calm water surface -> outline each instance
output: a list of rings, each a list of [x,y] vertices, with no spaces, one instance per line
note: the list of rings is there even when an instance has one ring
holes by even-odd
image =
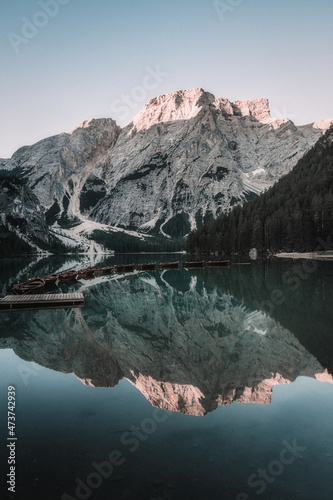
[[[0,313],[0,424],[1,432],[2,496],[19,500],[135,499],[302,500],[333,499],[333,331],[333,264],[324,262],[272,261],[233,266],[223,269],[174,270],[107,276],[61,288],[65,291],[83,291],[86,306],[79,309]],[[0,294],[5,295],[13,283],[69,267],[82,267],[88,263],[66,258],[1,260]],[[5,475],[9,472],[7,440],[7,386],[16,388],[16,494],[9,495]],[[175,260],[180,256],[127,256],[110,257],[105,263]]]

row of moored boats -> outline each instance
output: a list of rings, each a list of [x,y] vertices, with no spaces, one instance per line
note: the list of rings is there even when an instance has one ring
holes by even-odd
[[[108,275],[115,273],[121,273],[139,271],[155,271],[157,266],[158,269],[179,269],[179,261],[174,262],[152,263],[132,264],[107,266],[101,267],[91,267],[78,270],[67,271],[57,274],[53,274],[46,276],[32,278],[23,283],[14,284],[12,288],[14,293],[21,295],[36,293],[45,293],[56,290],[59,285],[66,284],[70,285],[74,284],[78,281],[87,279],[92,279],[99,276]],[[182,266],[185,268],[222,267],[230,265],[230,261],[194,261],[192,262],[183,262]]]

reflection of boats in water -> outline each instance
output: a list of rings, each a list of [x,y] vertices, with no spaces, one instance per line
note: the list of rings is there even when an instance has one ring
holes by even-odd
[[[230,261],[228,260],[224,260],[226,261],[208,261],[205,263],[206,267],[225,267],[230,265]]]
[[[156,263],[152,262],[150,263],[141,263],[136,265],[132,264],[126,264],[112,265],[100,267],[92,267],[75,270],[70,270],[62,272],[58,274],[53,274],[46,276],[32,278],[26,282],[13,285],[13,290],[15,294],[26,294],[34,292],[39,293],[39,292],[54,291],[58,285],[66,285],[76,284],[78,280],[82,279],[87,280],[92,279],[98,276],[110,275],[114,272],[133,272],[135,268],[138,271],[156,271]],[[182,268],[226,267],[231,263],[228,259],[224,261],[186,261],[182,263]],[[179,261],[173,262],[160,262],[157,266],[159,270],[179,269]]]
[[[183,267],[186,268],[191,268],[204,267],[204,261],[195,261],[193,262],[183,262]]]
[[[136,269],[139,271],[147,270],[145,271],[151,270],[155,270],[156,263],[143,263],[141,264],[137,264]]]
[[[178,269],[179,265],[179,264],[178,260],[177,262],[171,262],[159,263],[158,266],[159,269]]]

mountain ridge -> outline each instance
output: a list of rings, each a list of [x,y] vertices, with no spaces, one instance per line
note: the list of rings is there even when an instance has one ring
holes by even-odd
[[[1,160],[0,168],[13,171],[24,180],[37,197],[45,213],[46,222],[55,237],[62,238],[59,228],[70,233],[72,227],[89,222],[92,226],[101,224],[104,230],[129,232],[138,236],[155,235],[170,239],[184,236],[211,218],[256,195],[274,183],[280,176],[289,171],[319,138],[333,120],[324,120],[297,128],[290,120],[280,120],[271,118],[268,99],[239,100],[232,102],[225,98],[218,98],[200,88],[194,88],[152,98],[124,128],[120,128],[112,118],[93,119],[84,121],[69,133],[64,133],[44,139],[31,146],[22,146],[9,160]],[[91,237],[83,231],[80,238],[74,237],[73,248],[92,248],[87,239]],[[93,251],[100,251],[98,244]]]

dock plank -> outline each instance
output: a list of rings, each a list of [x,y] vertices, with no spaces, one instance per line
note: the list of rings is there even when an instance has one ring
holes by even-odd
[[[84,298],[83,293],[78,293],[56,294],[22,295],[9,295],[0,300],[0,311],[28,310],[37,309],[72,307],[79,307],[84,305]]]

